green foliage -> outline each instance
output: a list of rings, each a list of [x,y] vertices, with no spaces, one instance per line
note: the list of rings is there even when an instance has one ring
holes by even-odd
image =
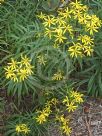
[[[47,11],[51,11],[56,10],[56,7],[57,9],[60,3],[60,0],[44,0],[42,3],[42,7]]]
[[[56,34],[63,31],[56,31],[52,34],[52,38],[45,36],[46,27],[45,20],[40,20],[38,17],[41,13],[52,18],[52,20],[54,16],[55,21],[50,29],[53,30],[56,28],[61,27],[56,25],[56,22],[58,18],[59,11],[66,9],[66,5],[58,10],[58,12],[54,12],[60,7],[61,0],[5,0],[0,6],[0,69],[0,89],[2,88],[6,89],[7,97],[11,97],[12,101],[11,103],[13,110],[11,115],[4,119],[5,129],[5,136],[23,136],[23,134],[17,134],[15,130],[17,125],[22,124],[26,124],[30,130],[29,136],[41,136],[46,135],[48,124],[54,121],[53,119],[56,114],[60,111],[59,115],[65,122],[66,118],[62,117],[61,115],[66,109],[70,111],[68,106],[71,92],[73,92],[73,88],[77,89],[82,87],[83,91],[87,92],[90,96],[102,97],[102,28],[100,28],[98,33],[90,38],[94,39],[95,46],[91,46],[94,50],[93,55],[86,55],[85,51],[82,47],[82,53],[83,57],[72,58],[67,50],[72,46],[73,42],[77,42],[79,34],[85,35],[89,35],[90,32],[85,32],[82,26],[83,24],[78,23],[78,20],[73,17],[70,19],[64,22],[66,25],[66,22],[73,26],[68,33],[65,32],[64,38],[67,37],[67,40],[62,37],[63,41],[62,43],[58,43],[57,42],[61,40],[54,41],[57,39]],[[34,67],[32,74],[28,76],[24,80],[20,82],[16,82],[9,78],[7,78],[7,74],[5,68],[10,67],[9,63],[11,62],[12,58],[16,61],[20,62],[20,57],[25,54],[30,60],[31,65]],[[35,119],[41,115],[37,113],[43,113],[43,110],[46,109],[46,103],[53,98],[59,99],[59,105],[51,107],[51,113],[48,120],[42,124],[38,123]],[[102,0],[86,0],[82,3],[89,5],[89,12],[90,16],[93,14],[97,15],[102,21]],[[4,98],[0,98],[0,114],[5,110],[5,103]],[[71,108],[76,108],[80,103]],[[19,66],[18,71],[23,67]],[[63,105],[63,98],[66,101]],[[57,43],[56,47],[55,48],[54,43]],[[72,28],[76,28],[73,31]],[[41,112],[37,112],[38,109]],[[85,57],[85,55],[88,56],[90,57]],[[63,30],[63,27],[60,28]],[[77,95],[79,99],[79,95]],[[79,100],[84,101],[82,99]],[[49,116],[45,114],[47,117]],[[73,98],[70,99],[73,100]]]
[[[16,126],[20,124],[26,124],[29,129],[30,127],[30,131],[28,135],[27,133],[28,136],[34,135],[38,136],[36,135],[41,136],[45,136],[45,132],[48,131],[46,129],[46,125],[44,126],[45,125],[41,126],[38,126],[40,125],[36,123],[34,119],[33,119],[35,115],[33,114],[35,113],[27,113],[22,115],[16,114],[9,118],[5,125],[6,125],[5,134],[5,136],[15,136],[20,135],[18,136],[22,136],[26,135],[21,133],[19,134],[20,133],[17,134],[16,130]]]

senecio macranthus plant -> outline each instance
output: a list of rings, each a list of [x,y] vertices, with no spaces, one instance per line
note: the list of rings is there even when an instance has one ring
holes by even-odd
[[[34,67],[31,63],[31,59],[29,58],[25,55],[21,55],[21,57],[17,59],[11,58],[11,61],[7,63],[7,64],[4,68],[5,76],[7,84],[6,82],[5,86],[6,86],[8,91],[6,92],[10,95],[13,95],[18,94],[18,98],[19,98],[23,95],[28,94],[29,89],[32,88],[32,89],[34,88],[33,85],[32,76],[34,73]]]
[[[57,14],[55,15],[51,15],[42,13],[42,12],[38,15],[37,16],[42,22],[44,29],[44,35],[50,39],[52,40],[53,38],[53,44],[54,48],[58,48],[64,46],[62,45],[66,45],[68,47],[68,51],[71,57],[74,58],[87,56],[91,56],[93,54],[94,48],[94,34],[98,32],[98,30],[101,26],[102,22],[97,16],[91,13],[89,13],[89,9],[88,9],[87,5],[83,5],[80,1],[76,0],[76,2],[70,2],[68,6],[69,7],[63,8],[58,9]]]
[[[84,95],[78,92],[73,90],[74,89],[70,89],[70,91],[64,96],[60,99],[55,97],[48,99],[45,103],[44,107],[42,108],[36,109],[35,113],[31,120],[32,120],[33,123],[29,122],[29,120],[24,122],[21,122],[17,124],[17,122],[14,126],[14,129],[13,129],[18,135],[21,134],[25,135],[26,134],[31,135],[34,130],[33,128],[32,130],[32,125],[29,125],[35,123],[33,124],[39,125],[39,127],[46,125],[49,122],[53,120],[54,122],[59,123],[59,128],[63,134],[65,134],[69,136],[70,136],[70,135],[72,131],[72,129],[70,125],[70,118],[68,114],[64,114],[67,113],[73,113],[79,106],[84,101],[83,98]],[[60,106],[61,104],[61,108]],[[32,114],[33,116],[33,113]]]
[[[31,75],[32,75],[33,71],[32,72],[33,67],[30,63],[31,60],[28,58],[26,57],[28,56],[22,56],[21,54],[21,61],[17,61],[12,58],[10,63],[8,63],[8,65],[4,68],[5,70],[5,74],[7,79],[13,80],[15,82],[21,82],[25,80],[26,79]]]

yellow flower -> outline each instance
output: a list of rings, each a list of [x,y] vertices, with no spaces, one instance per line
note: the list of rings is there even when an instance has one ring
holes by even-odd
[[[62,15],[62,17],[66,19],[71,18],[71,10],[68,9],[68,6],[64,11]]]
[[[71,128],[69,126],[69,119],[65,118],[64,115],[58,116],[57,114],[56,119],[57,120],[58,120],[60,124],[60,128],[64,134],[68,135],[69,136],[70,136],[71,130]]]
[[[63,34],[64,33],[68,31],[72,36],[73,29],[71,25],[66,25],[64,29],[64,30]]]
[[[62,43],[64,42],[64,40],[68,39],[60,33],[57,35],[55,35],[55,39],[56,38],[55,42]]]
[[[36,119],[36,121],[40,124],[44,124],[42,123],[46,122],[46,115],[44,114],[39,115]]]
[[[68,112],[70,112],[73,111],[71,112],[75,111],[78,106],[76,105],[75,104],[73,101],[71,102],[66,104]]]
[[[73,46],[69,47],[68,51],[70,52],[70,55],[72,58],[75,57],[77,58],[78,56],[82,57],[82,53],[81,48],[82,50],[80,43],[76,43],[78,44],[74,44]]]
[[[63,104],[68,103],[69,103],[69,99],[68,96],[66,96],[63,101]]]
[[[48,113],[47,114],[46,117],[48,117],[52,111],[51,110],[50,105],[49,105],[44,108],[44,112]]]
[[[83,14],[83,15],[78,18],[78,22],[81,24],[87,24],[87,23],[89,20],[90,18],[91,20],[91,16],[86,13]]]
[[[11,80],[15,81],[13,82],[18,82],[19,80],[16,74],[13,74],[11,78]]]
[[[87,56],[91,56],[94,50],[92,46],[84,46],[84,53],[88,54],[87,55]]]
[[[31,61],[29,58],[28,59],[26,55],[24,56],[21,55],[21,62],[20,62],[22,65],[29,66]]]
[[[36,117],[36,121],[40,124],[42,124],[47,121],[47,119],[51,112],[52,112],[50,106],[51,106],[49,100],[46,104],[44,109],[42,110],[44,111],[39,111],[37,112],[41,114],[37,116],[39,117]]]
[[[15,69],[19,66],[16,65],[19,63],[12,58],[10,63],[7,64],[10,65],[11,65],[11,69]]]
[[[78,19],[82,17],[82,11],[78,10],[74,12],[74,19],[77,19],[78,17]]]
[[[102,22],[96,15],[92,15],[90,19],[91,23],[96,26],[100,27],[102,23]]]
[[[87,5],[81,6],[81,9],[79,10],[86,12],[88,11],[88,9]]]
[[[62,73],[59,69],[59,71],[53,75],[52,80],[59,80],[63,79]]]
[[[63,125],[61,128],[61,129],[63,132],[64,133],[68,136],[70,136],[70,135],[72,131],[70,127],[66,125]]]
[[[45,65],[47,61],[45,59],[43,55],[40,55],[36,58],[38,59],[38,63],[42,65]]]
[[[52,34],[53,31],[50,29],[49,28],[45,28],[45,33],[44,31],[45,35],[46,36],[48,36],[51,40]]]
[[[16,131],[17,133],[21,132],[21,130],[20,125],[17,125],[16,127]]]
[[[27,69],[25,68],[21,69],[20,69],[18,73],[20,80],[21,81],[25,81],[23,80],[27,79],[28,75],[27,73]]]
[[[58,104],[58,100],[55,98],[54,97],[51,101],[52,104],[54,105]]]
[[[26,71],[28,75],[34,74],[33,73],[32,68],[33,70],[34,66],[30,65],[26,67]]]
[[[94,24],[89,22],[89,23],[86,24],[86,31],[89,31],[91,36],[92,35],[94,34],[94,32],[98,32],[97,28],[98,30],[98,27],[94,25]]]
[[[7,79],[12,78],[13,75],[14,77],[15,72],[16,71],[9,66],[8,66],[4,68],[5,70],[5,74]]]
[[[50,26],[55,24],[55,20],[54,16],[49,16],[47,15],[44,19],[43,25],[46,27],[50,27]]]
[[[63,12],[64,14],[63,8],[62,10],[61,8],[57,10],[58,15],[59,17],[63,17]]]
[[[62,26],[66,25],[66,21],[61,17],[58,16],[58,18],[57,16],[55,21],[57,22],[55,22],[58,26]]]
[[[63,31],[64,27],[60,27],[60,26],[56,28],[52,31],[58,34],[59,36],[59,34],[63,34]]]
[[[82,9],[82,5],[79,0],[79,3],[78,0],[74,1],[76,2],[71,2],[70,4],[73,9],[77,9],[78,10]]]
[[[19,124],[18,126],[17,124],[15,129],[17,133],[22,133],[27,134],[31,131],[30,130],[27,126],[26,124]]]
[[[81,103],[83,102],[83,97],[82,99],[83,95],[83,94],[73,91],[71,91],[70,96],[71,97],[74,99],[72,100],[80,104]]]
[[[46,19],[46,15],[41,12],[39,16],[38,14],[37,17],[43,20],[45,17]]]
[[[85,45],[91,45],[95,42],[93,42],[94,39],[87,35],[82,35],[78,37],[78,41],[79,40]]]

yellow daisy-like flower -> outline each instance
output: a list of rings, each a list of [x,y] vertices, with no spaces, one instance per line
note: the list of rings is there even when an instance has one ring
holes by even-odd
[[[13,75],[14,77],[15,72],[14,74],[15,70],[13,69],[9,66],[8,66],[4,68],[5,70],[5,74],[7,79],[12,78]]]
[[[66,25],[66,21],[63,19],[63,15],[62,17],[56,17],[55,21],[57,21],[55,23],[59,26],[61,27],[62,26]]]
[[[62,80],[63,78],[62,73],[59,69],[59,71],[53,75],[52,80]]]
[[[83,14],[83,15],[78,18],[78,22],[81,24],[87,24],[87,23],[91,18],[91,16],[86,13]]]
[[[88,54],[87,55],[87,56],[91,56],[94,51],[93,47],[91,46],[84,46],[84,53]]]
[[[70,96],[71,97],[72,97],[74,102],[79,103],[79,104],[83,102],[83,97],[84,95],[80,93],[73,91],[71,91]]]
[[[25,56],[21,55],[21,62],[19,62],[23,65],[27,66],[27,68],[30,64],[31,60],[28,58],[27,58],[26,54]]]
[[[38,111],[38,113],[39,115],[35,118],[38,123],[41,124],[45,123],[47,120],[47,119],[52,111],[51,112],[51,108],[50,105],[51,107],[51,102],[49,101],[45,104],[45,108],[41,111]]]
[[[57,120],[58,120],[60,124],[60,128],[63,133],[69,136],[70,136],[72,130],[71,129],[69,126],[69,119],[65,118],[64,115],[60,115],[59,117],[57,114],[56,119]]]
[[[89,22],[87,23],[85,29],[86,27],[86,31],[89,31],[90,35],[93,35],[95,33],[93,32],[98,32],[98,30],[96,30],[100,27],[96,26],[95,25],[95,24]]]
[[[70,4],[73,9],[77,9],[78,10],[82,9],[83,4],[81,4],[79,0],[79,3],[78,0],[74,1],[76,2],[71,2]]]
[[[62,17],[66,19],[71,18],[71,12],[73,11],[69,10],[68,6],[64,11],[62,15]]]
[[[25,68],[21,69],[20,69],[18,73],[19,77],[20,77],[20,81],[25,81],[23,80],[27,79],[28,75],[27,73],[27,69]]]
[[[11,76],[11,80],[13,80],[15,82],[19,82],[19,80],[16,74],[15,73]]]
[[[46,114],[43,114],[39,115],[36,119],[36,121],[40,124],[44,124],[42,123],[46,122]]]
[[[60,33],[56,35],[55,34],[55,39],[56,37],[55,42],[58,42],[59,44],[64,42],[64,40],[68,39],[64,36],[62,36],[64,35]]]
[[[76,110],[78,106],[76,105],[75,104],[73,101],[71,102],[66,104],[68,112],[72,112]]]
[[[16,125],[15,131],[18,133],[22,133],[27,134],[31,131],[30,130],[27,126],[26,124],[18,124],[20,125]]]
[[[46,27],[52,27],[50,26],[55,24],[55,17],[53,16],[46,16],[44,19],[43,25]]]
[[[46,36],[47,36],[51,39],[53,31],[50,29],[49,28],[45,28],[45,33],[44,31],[45,35]]]
[[[61,129],[63,132],[64,133],[68,136],[70,136],[71,132],[72,132],[71,128],[67,125],[63,125],[61,128]]]
[[[51,101],[52,104],[54,105],[58,104],[58,100],[55,98],[54,97]]]
[[[72,36],[73,31],[73,27],[70,25],[66,25],[64,28],[64,32],[63,33],[69,32]]]
[[[8,65],[11,65],[11,69],[15,69],[19,66],[17,64],[19,63],[16,61],[12,58],[11,57],[11,62],[8,63]]]
[[[101,26],[102,22],[96,15],[92,15],[90,19],[92,24],[99,27]]]
[[[78,19],[82,17],[83,14],[82,11],[78,10],[74,12],[74,19]]]
[[[57,35],[65,33],[63,31],[64,27],[60,27],[60,26],[56,28],[52,31],[58,34]]]
[[[69,103],[69,99],[67,95],[63,100],[63,104]]]
[[[70,52],[70,55],[72,58],[75,57],[77,58],[79,55],[81,58],[83,54],[82,53],[81,48],[82,50],[80,43],[76,43],[78,44],[74,44],[73,46],[69,47],[68,51]]]
[[[44,55],[39,55],[38,57],[37,55],[38,63],[41,65],[46,65],[47,60],[46,62]]]
[[[92,45],[94,42],[93,43],[94,39],[87,35],[82,35],[78,37],[78,41],[79,40],[85,45]]]
[[[43,20],[45,17],[46,19],[46,15],[41,12],[40,11],[40,15],[37,15],[37,17]]]

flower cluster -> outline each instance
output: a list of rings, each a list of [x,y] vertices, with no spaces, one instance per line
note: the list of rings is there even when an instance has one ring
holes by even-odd
[[[63,8],[58,10],[57,13],[57,15],[47,15],[41,12],[38,16],[43,22],[42,23],[44,27],[44,35],[48,37],[52,41],[53,38],[53,46],[57,48],[60,46],[58,45],[68,45],[68,52],[69,52],[71,57],[76,57],[91,56],[94,50],[94,47],[93,36],[95,32],[98,32],[98,30],[101,26],[102,22],[96,15],[89,13],[89,10],[87,6],[82,4],[80,1],[76,0],[75,2],[70,2],[69,6],[64,9]]]
[[[71,128],[69,126],[69,119],[65,118],[64,115],[58,116],[57,114],[56,119],[60,124],[60,128],[63,133],[69,136],[71,132]]]
[[[15,126],[17,127],[15,129],[17,133],[20,133],[27,134],[31,131],[30,130],[27,126],[26,124],[20,124]]]
[[[47,121],[49,118],[50,114],[55,115],[53,116],[56,122],[57,120],[60,124],[60,128],[64,134],[69,135],[70,135],[71,131],[71,128],[69,126],[69,118],[64,117],[64,114],[62,114],[66,111],[68,111],[68,113],[73,112],[78,108],[79,104],[81,104],[83,101],[83,94],[79,93],[80,92],[73,91],[73,90],[72,88],[70,92],[69,90],[68,96],[67,94],[64,98],[61,98],[61,100],[59,100],[55,98],[53,98],[45,103],[45,106],[43,110],[41,111],[37,111],[37,116],[33,118],[36,119],[36,123],[37,121],[40,125],[46,122],[47,122]],[[59,105],[60,103],[64,104],[63,105],[63,107],[61,107],[61,110]],[[52,109],[53,107],[53,111]]]
[[[69,94],[69,96],[66,96],[63,101],[63,103],[67,108],[68,112],[72,112],[76,110],[78,108],[78,104],[82,103],[83,101],[83,94],[81,94],[72,90]]]
[[[44,109],[41,111],[37,111],[38,115],[39,114],[37,118],[36,116],[36,121],[40,124],[42,124],[47,121],[47,119],[51,113],[52,112],[51,108],[52,106],[57,104],[58,102],[59,101],[55,98],[51,99],[53,100],[47,101],[47,103],[45,105]]]
[[[46,101],[44,108],[41,110],[36,109],[36,111],[33,117],[33,120],[39,125],[43,125],[50,119],[52,118],[49,117],[53,116],[53,118],[52,119],[57,122],[60,124],[60,128],[63,133],[69,136],[71,132],[70,122],[70,118],[65,114],[64,115],[65,111],[69,112],[67,113],[74,112],[77,107],[78,109],[78,105],[83,102],[83,94],[82,94],[78,92],[72,90],[74,89],[72,89],[67,93],[69,94],[65,96],[60,98],[60,99],[54,97],[51,99],[48,95],[47,99],[47,103]],[[27,134],[31,131],[32,131],[32,129],[27,127],[27,125],[22,123],[23,124],[18,124],[15,126],[15,130],[17,133],[18,135],[18,133]]]
[[[26,57],[28,56],[22,56],[21,54],[21,61],[17,61],[12,58],[10,63],[7,64],[9,65],[4,68],[5,70],[5,72],[6,78],[11,80],[15,82],[21,82],[28,78],[33,72],[33,70],[32,72],[33,66],[29,63],[32,61],[28,58]]]

